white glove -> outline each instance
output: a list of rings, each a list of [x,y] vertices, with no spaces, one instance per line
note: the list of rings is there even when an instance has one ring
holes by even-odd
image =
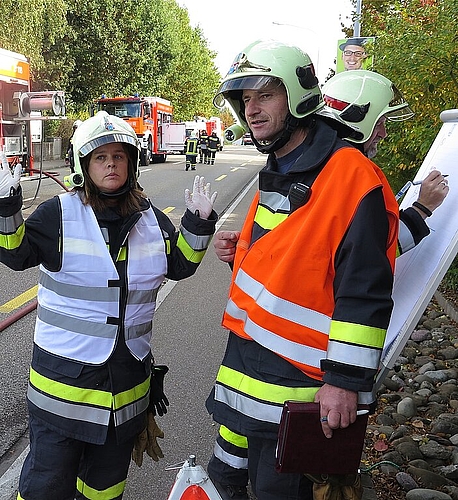
[[[187,208],[193,213],[204,219],[208,219],[212,211],[214,202],[215,202],[217,196],[217,192],[214,192],[210,197],[210,183],[205,184],[205,178],[203,177],[195,176],[192,195],[189,189],[185,189],[185,203]]]
[[[0,169],[0,198],[8,197],[15,193],[19,186],[22,169],[21,164],[16,164],[12,173],[5,154],[2,150],[0,153],[0,160],[1,164]]]

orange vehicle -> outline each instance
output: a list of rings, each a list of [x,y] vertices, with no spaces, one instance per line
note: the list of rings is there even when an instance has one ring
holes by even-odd
[[[142,97],[138,95],[131,96],[103,97],[95,101],[94,112],[103,110],[112,115],[125,119],[134,129],[141,144],[141,154],[140,161],[142,166],[146,166],[153,162],[166,162],[167,153],[182,152],[185,138],[185,127],[183,123],[172,123],[173,107],[168,100],[158,97]],[[176,135],[182,137],[177,140]]]
[[[5,153],[11,166],[21,162],[24,172],[29,173],[33,170],[33,161],[31,127],[31,120],[41,120],[55,118],[64,118],[65,110],[65,102],[64,93],[60,91],[30,92],[30,66],[26,57],[21,54],[0,48],[0,147]],[[56,116],[41,116],[42,110],[52,110]],[[31,113],[37,111],[39,116],[31,117]]]

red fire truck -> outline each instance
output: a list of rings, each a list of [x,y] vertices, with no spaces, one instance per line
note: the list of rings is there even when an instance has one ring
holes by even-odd
[[[65,110],[65,100],[64,93],[60,91],[30,92],[30,67],[27,58],[21,54],[0,48],[0,147],[5,153],[11,166],[21,162],[24,172],[29,173],[33,170],[33,159],[30,120],[42,120],[54,118],[64,118]],[[55,116],[31,116],[31,112],[36,112],[40,115],[42,110],[52,110]]]
[[[141,144],[141,165],[146,166],[153,162],[166,162],[167,153],[182,152],[185,139],[185,127],[183,123],[172,123],[173,107],[168,100],[158,97],[142,97],[138,95],[131,96],[103,97],[95,101],[93,112],[103,110],[112,115],[125,119],[134,129]]]

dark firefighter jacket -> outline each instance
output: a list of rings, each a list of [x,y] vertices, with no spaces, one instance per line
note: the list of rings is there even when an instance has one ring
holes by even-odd
[[[178,232],[166,215],[150,204],[149,200],[144,200],[142,211],[125,218],[110,210],[94,214],[105,240],[105,245],[114,263],[119,278],[114,284],[119,291],[118,318],[107,318],[107,324],[118,324],[114,347],[109,358],[100,364],[77,361],[69,356],[56,355],[34,343],[28,393],[29,412],[35,416],[46,426],[68,437],[96,444],[104,444],[109,423],[113,421],[119,443],[137,434],[144,429],[146,411],[149,401],[149,383],[151,360],[151,353],[143,359],[134,356],[126,343],[124,319],[129,292],[129,235],[141,218],[143,211],[152,210],[159,226],[159,234],[163,241],[156,249],[164,254],[166,261],[164,278],[179,280],[191,276],[199,265],[214,232],[217,217],[214,211],[208,220],[200,219],[189,211],[185,212]],[[21,212],[22,199],[20,195],[0,199],[0,260],[13,270],[21,270],[40,265],[49,273],[58,273],[62,268],[63,232],[62,209],[58,196],[42,203],[24,223]],[[90,272],[81,276],[81,285],[91,286]],[[81,319],[87,320],[92,313],[89,306],[86,318],[83,312]],[[149,238],[147,227],[143,227],[145,238]]]
[[[245,436],[256,435],[276,439],[282,407],[285,400],[312,401],[322,382],[355,391],[370,391],[376,374],[376,357],[380,356],[392,308],[391,294],[398,222],[396,201],[387,183],[378,173],[379,168],[354,148],[337,138],[336,132],[318,119],[303,144],[301,154],[286,174],[277,173],[272,156],[260,174],[259,185],[261,201],[255,210],[254,220],[246,221],[251,228],[251,237],[247,243],[240,240],[242,255],[239,263],[242,269],[248,256],[264,259],[263,250],[255,242],[270,238],[270,272],[251,281],[248,287],[241,281],[243,300],[259,300],[258,306],[267,305],[265,314],[269,314],[270,275],[277,280],[274,287],[280,299],[284,289],[286,299],[298,290],[306,291],[308,283],[321,277],[331,282],[324,281],[321,294],[331,294],[332,307],[329,311],[329,299],[317,297],[317,283],[311,289],[315,295],[300,297],[296,321],[302,330],[301,306],[322,312],[322,304],[326,304],[324,314],[329,316],[329,337],[337,355],[327,356],[321,333],[315,335],[313,350],[323,351],[318,365],[322,374],[301,369],[291,361],[292,356],[281,356],[276,350],[274,338],[261,333],[267,323],[260,317],[260,325],[235,305],[230,294],[227,309],[235,314],[235,322],[240,321],[263,339],[261,343],[230,333],[228,345],[213,392],[207,401],[207,408],[216,421]],[[333,235],[330,243],[323,248],[316,248],[313,241],[314,229],[323,236],[321,225],[329,226],[333,212],[337,218],[342,207],[348,226],[338,229],[338,242]],[[371,354],[369,362],[355,365],[344,356],[340,358],[339,342],[350,349],[364,348],[365,342],[369,343]],[[311,187],[310,200],[301,207],[300,200],[289,195],[291,187],[295,182]],[[287,322],[294,326],[293,304],[283,310],[280,300],[273,326]],[[368,190],[364,180],[358,195],[348,193],[359,176],[352,176],[355,170],[375,176]],[[331,158],[339,162],[340,174],[322,180],[319,176]],[[301,226],[308,210],[314,208],[313,197],[321,198],[321,210],[315,213],[309,227]],[[281,241],[282,224],[291,225],[285,241]],[[237,249],[234,265],[234,277],[239,275]],[[287,253],[296,255],[291,261],[284,263],[283,258]],[[250,268],[242,275],[250,281]],[[348,200],[353,206],[350,212],[345,205]],[[286,274],[274,273],[283,266]],[[279,241],[271,238],[279,230]],[[302,248],[306,263],[300,262]],[[239,287],[236,280],[232,287]]]

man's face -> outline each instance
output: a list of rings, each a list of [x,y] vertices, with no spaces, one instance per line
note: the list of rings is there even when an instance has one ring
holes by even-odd
[[[356,70],[362,68],[363,62],[367,55],[362,47],[358,45],[347,45],[342,52],[342,57],[344,65],[345,70]]]
[[[387,133],[385,125],[386,121],[386,117],[382,116],[377,122],[371,135],[367,141],[363,144],[364,154],[369,158],[373,158],[376,156],[378,143],[387,136]]]
[[[245,107],[245,115],[248,125],[257,141],[272,141],[284,128],[285,119],[288,113],[287,94],[283,85],[271,84],[260,90],[244,90],[242,96]]]

